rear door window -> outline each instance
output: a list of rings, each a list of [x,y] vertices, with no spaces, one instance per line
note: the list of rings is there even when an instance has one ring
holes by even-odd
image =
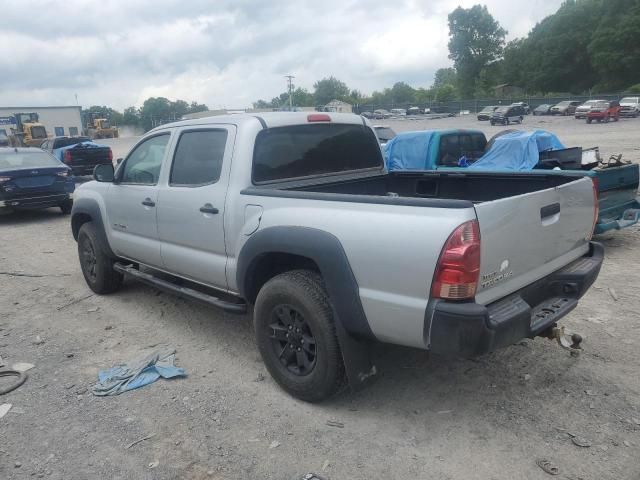
[[[322,124],[299,125],[266,129],[259,132],[255,143],[252,178],[254,183],[268,182],[312,176],[333,174],[364,169],[382,169],[383,161],[377,138],[371,129],[363,125],[322,123]]]
[[[170,186],[195,186],[211,184],[217,182],[220,176],[228,134],[227,130],[221,129],[182,132],[175,151],[170,178]]]

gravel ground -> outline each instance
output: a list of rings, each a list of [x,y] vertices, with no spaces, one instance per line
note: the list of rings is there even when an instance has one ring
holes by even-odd
[[[639,226],[602,236],[607,257],[597,282],[563,324],[585,336],[584,353],[576,359],[547,339],[528,340],[477,360],[441,361],[419,351],[382,345],[375,349],[380,378],[364,392],[343,395],[320,405],[308,405],[285,395],[269,377],[254,346],[250,318],[224,314],[130,281],[114,296],[91,296],[81,274],[68,220],[55,209],[0,217],[0,353],[5,363],[26,362],[36,364],[24,386],[0,398],[14,407],[0,420],[0,479],[48,478],[53,479],[292,479],[311,470],[332,479],[551,479],[535,462],[546,457],[560,468],[559,479],[640,480],[640,313]],[[133,358],[163,344],[177,348],[177,365],[186,369],[189,377],[157,383],[116,397],[96,397],[88,392],[99,370]],[[527,118],[524,124],[554,130],[568,144],[600,144],[604,154],[623,152],[627,158],[638,158],[639,120],[624,120],[616,125],[589,125],[566,118]],[[471,117],[428,121],[386,121],[397,130],[479,126]],[[123,153],[131,139],[114,140],[115,157]],[[342,423],[343,428],[326,425],[329,420]],[[133,441],[153,435],[128,449]],[[487,133],[500,130],[483,124]]]

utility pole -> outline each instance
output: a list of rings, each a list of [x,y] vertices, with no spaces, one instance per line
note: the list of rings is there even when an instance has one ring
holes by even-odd
[[[287,80],[289,96],[289,111],[292,111],[292,97],[293,89],[294,85],[293,85],[292,81],[295,77],[291,75],[284,75]]]

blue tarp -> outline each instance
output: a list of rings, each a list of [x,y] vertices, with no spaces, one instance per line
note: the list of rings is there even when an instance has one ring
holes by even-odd
[[[142,387],[156,381],[161,377],[167,379],[186,375],[184,369],[174,366],[175,354],[175,348],[167,347],[156,351],[128,363],[116,365],[110,369],[99,371],[98,376],[99,382],[92,387],[93,395],[100,396],[117,395],[124,392]]]
[[[418,131],[414,132],[404,132],[390,140],[386,145],[385,154],[385,162],[388,171],[399,170],[424,170],[430,168],[428,165],[429,151],[436,132],[430,131]]]
[[[518,131],[505,134],[495,139],[494,143],[484,155],[468,168],[480,170],[501,170],[524,171],[531,170],[539,163],[539,153],[543,151],[562,149],[566,148],[553,133],[540,130],[529,132]]]

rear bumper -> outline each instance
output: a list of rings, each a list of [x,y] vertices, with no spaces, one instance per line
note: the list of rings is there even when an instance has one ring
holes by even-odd
[[[71,164],[67,165],[72,169],[73,174],[76,176],[93,175],[94,170],[97,165],[106,164],[111,164],[111,162],[107,161],[105,162],[99,162],[88,164],[77,165]]]
[[[56,193],[56,194],[33,196],[35,197],[27,197],[11,198],[0,200],[0,208],[5,207],[15,209],[34,209],[47,208],[60,205],[72,199],[72,193]]]
[[[617,219],[604,219],[602,213],[600,218],[599,218],[594,231],[594,234],[601,234],[611,230],[618,230],[637,224],[640,220],[640,201],[636,199],[629,207],[625,209]]]
[[[571,311],[598,276],[604,256],[604,248],[600,243],[591,242],[588,254],[546,277],[505,298],[486,306],[473,303],[458,303],[439,301],[427,315],[431,320],[430,328],[425,328],[430,351],[438,355],[470,357],[484,354],[515,343],[524,338],[532,338],[555,324],[561,318]]]

